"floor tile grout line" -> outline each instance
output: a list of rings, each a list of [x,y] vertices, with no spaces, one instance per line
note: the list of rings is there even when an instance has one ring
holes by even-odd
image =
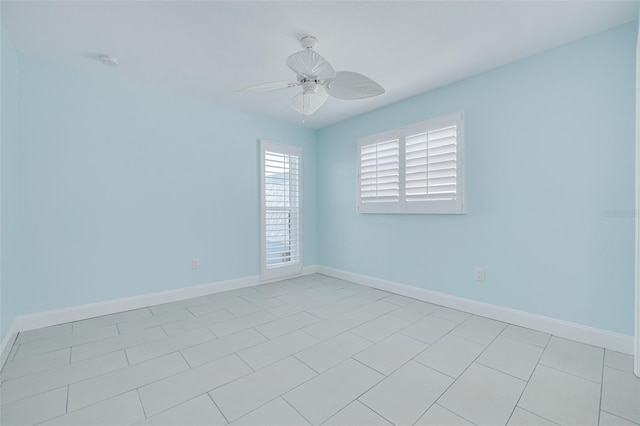
[[[385,380],[388,376],[381,373],[383,377],[371,386],[361,393],[353,400],[348,403],[344,408],[350,405],[354,402],[357,401],[365,406],[393,425],[394,423],[365,403],[365,402],[359,399],[372,389]],[[366,367],[371,368],[365,364],[357,360],[354,361],[359,362]],[[376,371],[378,370],[373,370]]]
[[[347,407],[352,404],[356,401],[363,405],[374,413],[379,416],[386,421],[391,425],[395,425],[395,423],[390,420],[374,409],[363,401],[359,399],[360,397],[364,395],[364,393],[361,395],[355,400],[351,402],[346,406],[341,409],[340,411],[344,410]],[[330,418],[335,416],[337,413],[330,417]],[[378,382],[375,386],[381,382]],[[371,388],[366,391],[368,392]]]
[[[84,409],[88,407],[96,405],[103,402],[123,395],[127,393],[135,391],[139,392],[140,389],[144,387],[161,381],[177,375],[192,370],[188,369],[173,374],[144,384],[131,389],[126,390],[114,395],[108,397],[99,401],[84,406],[72,411],[73,412]],[[203,393],[188,399],[187,400],[154,414],[151,417],[175,407],[176,407],[195,398],[204,394],[212,391],[231,382],[227,382],[207,391]],[[251,373],[247,373],[239,377],[243,377]]]
[[[456,416],[461,418],[475,426],[477,426],[477,423],[471,421],[458,414],[447,408],[442,405],[441,405],[436,402],[434,402],[429,409],[422,414],[414,424],[422,418],[432,407],[436,405],[442,409],[447,411],[451,413]]]
[[[307,348],[301,350],[297,352],[292,355],[293,356],[297,355],[305,351],[310,350],[335,338],[339,336],[343,335],[347,333],[354,334],[350,330],[341,333],[328,339],[323,340],[319,340],[319,338],[317,343]],[[336,364],[324,371],[326,371],[354,356],[366,350],[375,344],[374,343],[344,359]],[[305,332],[309,336],[312,338],[317,339],[313,336]],[[353,334],[359,338],[363,337]],[[367,340],[367,344],[371,342]],[[304,332],[305,331],[301,329],[300,331]],[[305,361],[299,360],[303,362]]]
[[[166,334],[166,330],[163,329],[165,328],[161,326],[173,323],[171,322],[165,324],[161,324],[147,328],[139,330],[138,331],[144,330],[160,326],[165,332]],[[97,340],[84,343],[80,344],[89,344],[94,343],[100,340],[105,340],[103,339],[99,339]],[[114,323],[116,324],[111,324],[104,326],[107,327],[108,327],[112,325],[115,325],[119,333],[118,323]],[[374,303],[380,300],[381,299],[377,300],[370,303]],[[361,305],[358,307],[362,307],[366,306],[366,304],[365,305]],[[175,322],[180,321],[182,320],[178,320],[176,321],[172,321]],[[48,351],[50,352],[45,352],[47,353],[52,352],[54,351]],[[150,310],[148,306],[146,309]],[[151,314],[153,315],[153,313],[151,310]],[[265,323],[263,324],[268,324],[269,322]],[[359,308],[354,308],[354,310],[357,309]],[[105,328],[103,327],[97,327],[100,328]],[[74,324],[76,323],[72,323],[70,324]],[[79,346],[81,345],[77,345],[75,346]],[[137,320],[132,320],[135,321]],[[112,336],[115,337],[117,336]],[[60,348],[63,349],[65,348]],[[126,310],[125,312],[127,312]],[[97,318],[99,318],[98,316]],[[262,325],[261,323],[260,325]],[[240,331],[242,331],[241,329]],[[109,351],[108,353],[110,353]],[[38,355],[40,355],[39,353]],[[99,356],[98,354],[97,356]],[[215,333],[214,334],[215,336]]]
[[[571,372],[555,367],[546,364],[542,362],[540,362],[537,364],[553,370],[567,374],[572,376],[589,382],[595,384],[599,385],[600,383],[596,381],[587,378]]]
[[[389,376],[385,375],[358,360],[352,358],[348,358],[348,359],[331,368],[334,368],[343,363],[349,360],[352,360],[358,362],[366,368],[370,369],[380,374],[381,374],[382,378],[381,378],[362,392],[354,399],[350,401],[337,412],[342,411],[342,410],[353,403],[353,402],[357,401],[365,405],[367,405],[358,399],[365,394],[384,380]],[[338,413],[336,412],[327,418],[323,421],[321,423],[325,422]],[[393,424],[393,423],[372,409],[375,412],[390,423]],[[331,370],[329,369],[324,372]],[[371,409],[368,405],[367,407]]]
[[[276,399],[280,397],[284,399],[284,394],[285,394],[318,376],[317,374],[312,377],[304,381],[290,389],[253,409],[245,413],[241,416],[233,420],[235,421],[240,418],[262,407]],[[258,371],[252,371],[224,384],[220,385],[215,388],[208,391],[207,394],[226,385],[233,383],[254,373]]]
[[[16,350],[16,354],[14,354],[14,359],[11,361],[16,360],[23,360],[35,357],[36,356],[42,355],[60,350],[68,348],[75,346],[79,346],[77,345],[73,345],[69,346],[66,346],[50,350],[48,350],[19,358],[15,360],[15,355],[17,355],[20,349]],[[88,343],[92,343],[103,339],[97,339],[95,340],[89,340],[91,341],[80,343],[83,344]],[[26,344],[35,343],[37,343],[35,342],[26,342],[28,343],[20,344],[19,347],[21,348]],[[112,337],[117,337],[117,335],[113,335],[115,336],[109,336]],[[106,327],[111,327],[112,325],[108,326]],[[40,341],[36,341],[38,342],[42,342]]]
[[[58,415],[42,421],[39,424],[65,416],[69,414],[72,414],[77,412],[110,400],[121,396],[125,394],[130,392],[137,391],[138,387],[134,389],[131,389],[124,392],[121,392],[117,394],[96,402],[90,404],[76,409],[71,411],[67,410],[64,414]],[[67,400],[67,407],[68,405],[68,398]],[[56,389],[51,389],[54,390]]]
[[[82,409],[88,406],[94,405],[103,401],[108,400],[113,398],[135,390],[137,391],[139,389],[166,379],[185,372],[190,371],[190,367],[185,370],[182,370],[176,373],[172,374],[168,376],[164,376],[134,387],[133,388],[129,388],[115,395],[111,396],[74,410],[75,411]],[[126,368],[132,368],[130,367],[124,367],[124,368],[112,371],[98,376],[94,376],[90,378],[68,385],[70,386],[76,384],[109,374],[123,370]],[[134,364],[134,368],[140,364]],[[188,362],[187,365],[188,368]]]
[[[328,371],[347,361],[348,360],[345,360],[322,373],[318,374],[317,374],[289,389],[283,393],[278,396],[280,396],[284,399],[286,400],[285,395],[290,392],[309,382],[314,379],[320,376],[320,374],[326,373]],[[296,357],[292,355],[291,357],[297,359]],[[309,368],[314,372],[316,371],[309,367]],[[303,363],[305,366],[307,365]]]
[[[393,313],[397,310],[402,308],[408,304],[404,304],[406,305],[396,305],[396,308],[390,311],[381,314],[374,317],[375,318],[368,319],[362,323],[354,327],[342,332],[337,335],[330,337],[331,338],[321,340],[315,344],[317,345],[321,344],[337,336],[348,332],[353,332],[354,336],[358,334],[352,331],[356,328],[361,326],[361,325],[380,317],[388,314],[393,315]],[[395,305],[394,303],[387,301],[383,300],[385,299],[392,296],[393,294],[394,293],[389,293],[390,295],[383,298],[374,300],[361,304],[358,301],[358,306],[357,306],[349,311],[344,312],[337,315],[333,315],[330,317],[326,318],[322,318],[319,320],[326,320],[340,316],[358,309],[372,304],[378,302],[383,301],[386,303],[390,303]],[[486,345],[478,356],[471,363],[458,377],[462,376],[469,367],[475,363],[477,363],[493,370],[498,371],[504,374],[511,375],[509,376],[516,377],[514,376],[494,368],[485,365],[480,362],[477,361],[478,357],[482,355],[493,343],[495,341],[495,337],[490,343]],[[403,330],[407,327],[425,317],[430,315],[435,317],[442,318],[437,315],[434,315],[437,311],[438,310],[431,312],[428,314],[423,316],[415,321],[407,320],[410,323],[406,325],[406,326],[399,330],[386,337],[380,341],[378,342],[373,342],[374,344],[379,343],[383,341],[393,335],[398,333]],[[540,360],[544,351],[550,340],[551,339],[548,339],[542,353],[541,354],[535,367],[534,372],[538,365],[543,365],[546,367],[562,372],[581,378],[585,380],[593,381],[589,379],[587,379],[581,376],[576,375],[566,371],[549,366],[540,363]],[[603,377],[604,369],[606,367],[603,362],[600,385],[601,389],[600,398],[600,406],[602,401]],[[312,348],[314,346],[307,348],[306,348],[300,351],[295,354],[289,356],[294,358],[301,362],[303,364],[308,367],[313,371],[316,371],[294,355],[298,354],[304,350]],[[309,312],[305,311],[301,311],[299,312],[295,312],[282,317],[279,317],[272,321],[277,321],[278,319],[282,319],[287,318],[301,312],[305,312],[310,315],[314,315]],[[430,345],[426,347],[423,351],[420,352],[408,361],[403,364],[399,367],[394,370],[394,372],[396,371],[410,361],[413,360],[423,352],[429,348],[431,344]],[[470,318],[471,318],[475,315],[470,315],[469,318],[465,319],[466,320],[459,323],[455,321],[453,322],[456,322],[456,326],[451,330],[454,330]],[[506,326],[504,327],[496,338],[502,335],[507,328],[510,324],[506,322]],[[541,346],[533,345],[527,341],[523,342],[517,339],[510,339],[516,341],[520,343],[527,344],[534,346],[540,347]],[[458,335],[455,336],[463,339],[477,344],[479,342],[475,342],[466,338],[462,336],[456,336]],[[525,381],[528,385],[528,381],[532,378],[533,372],[526,381],[521,378],[517,377],[517,379]],[[423,342],[410,336],[405,336],[407,337],[422,343],[426,345],[426,342]],[[186,348],[183,348],[170,353],[179,352],[180,354],[183,358],[184,360],[184,357],[180,351]],[[319,306],[325,306],[336,302],[334,301],[330,302],[328,302],[321,305]],[[145,360],[146,361],[157,358],[161,356],[168,355],[169,353],[165,354],[163,354],[156,357]],[[128,361],[129,363],[128,358],[126,351],[127,347],[122,349],[125,353],[126,358],[127,356],[127,363]],[[448,387],[440,396],[436,402],[434,403],[435,405],[442,395],[448,391]],[[423,364],[418,361],[415,361],[421,364],[419,365],[423,365],[428,368],[434,368],[427,365]],[[333,289],[329,292],[326,292],[327,294],[339,290],[339,288],[337,289]],[[238,330],[237,333],[248,330],[248,329],[252,329],[251,326],[250,328],[242,330]],[[331,367],[332,368],[333,368],[345,361],[346,360],[344,360],[339,363]],[[160,324],[160,325],[165,333],[166,335],[166,331],[162,325],[164,324]],[[614,367],[611,367],[611,368],[624,372],[624,370],[618,369]],[[67,392],[69,392],[69,388],[71,384],[67,384]],[[448,411],[452,411],[444,407],[442,407],[442,406],[438,404],[439,406]],[[346,298],[342,300],[351,300],[351,296]],[[308,334],[305,330],[301,329],[297,329],[307,334]],[[115,323],[116,327],[119,333],[119,327],[117,322],[116,325]],[[263,334],[256,330],[255,329],[256,325],[255,327],[254,325],[253,329],[260,334]],[[71,351],[74,347],[69,347],[70,351],[70,357],[71,355]],[[287,294],[294,294],[297,292],[290,292],[288,293],[284,293]],[[437,340],[432,344],[434,344],[440,340],[443,336]],[[212,360],[208,362],[200,365],[203,365],[216,360]],[[194,312],[189,312],[191,316],[196,315],[192,313]],[[524,390],[523,390],[518,401],[519,402]],[[267,299],[270,299],[274,297],[279,297],[277,296],[272,296]],[[457,378],[452,378],[454,382],[458,379]],[[359,337],[368,340],[362,336],[357,335]],[[196,346],[202,343],[198,343],[194,345],[191,346]],[[239,351],[237,351],[233,353],[237,355]],[[296,331],[297,330],[291,330],[289,333]],[[449,320],[451,320],[447,318],[443,318],[441,319]],[[384,378],[389,376],[383,374]],[[14,358],[17,353],[17,349],[15,354],[14,352]],[[90,379],[94,377],[100,377],[98,376],[94,376],[90,378],[89,379]],[[274,340],[272,339],[268,339],[267,341]],[[285,305],[289,303],[283,302]],[[509,338],[508,336],[504,336],[505,338]],[[152,311],[150,312],[154,315],[155,315]],[[449,334],[451,331],[445,335],[445,336]],[[284,394],[279,395],[283,397]],[[284,400],[290,405],[288,401]],[[265,323],[263,324],[268,324],[269,322]],[[104,374],[108,374],[110,372],[108,372]],[[393,372],[389,374],[389,375],[393,374]],[[291,408],[295,409],[295,406]],[[347,287],[341,287],[344,288],[349,288]],[[421,302],[424,303],[429,303],[427,302]],[[396,316],[398,318],[402,318],[397,316]],[[437,371],[439,370],[435,369],[433,369]],[[517,406],[518,402],[517,404],[516,402],[516,408]],[[332,416],[336,414],[335,412]],[[307,287],[310,288],[314,288],[312,287]],[[249,303],[253,303],[251,302],[246,302]],[[296,302],[291,302],[291,303],[295,303]],[[255,302],[259,302],[261,301],[257,301]],[[435,305],[433,306],[437,306],[439,305]],[[64,349],[66,348],[62,348],[60,349]],[[365,350],[367,349],[363,349],[363,351]],[[352,355],[352,357],[354,356],[356,355]],[[526,390],[526,386],[525,384],[525,388]],[[112,398],[108,398],[106,399],[110,399]],[[526,411],[528,410],[522,409]],[[602,410],[600,409],[600,411],[604,411]],[[320,286],[321,284],[317,285]],[[188,308],[184,308],[187,309],[188,311]],[[215,337],[214,339],[211,340],[215,340]],[[327,371],[330,370],[329,368]],[[349,403],[353,403],[353,400],[352,402]],[[265,299],[260,299],[263,300]],[[256,311],[259,312],[261,311]],[[180,333],[183,334],[185,333]],[[231,333],[234,334],[236,333]],[[265,342],[260,342],[263,343]],[[601,349],[603,348],[598,348]],[[287,357],[283,358],[284,359]],[[27,359],[29,358],[24,358]],[[348,357],[347,360],[349,359]],[[186,363],[186,358],[185,361]],[[36,374],[38,373],[33,373]],[[68,400],[67,403],[68,405]],[[513,415],[513,410],[512,413]],[[531,413],[534,414],[536,413]]]
[[[71,324],[71,332],[62,336],[58,336],[49,338],[44,338],[33,340],[33,342],[57,338],[73,334],[76,332],[75,327],[76,324],[92,320],[98,318],[108,317],[114,315],[118,315],[127,312],[131,312],[139,310],[145,310],[149,312],[151,317],[156,316],[156,315],[151,308],[164,305],[164,304],[157,304],[134,309],[130,309],[110,314],[101,315],[80,320],[67,322],[37,329],[39,330],[60,325]],[[144,318],[137,318],[126,321],[115,322],[88,328],[86,329],[97,328],[102,328],[111,325],[123,324],[129,322],[143,320],[150,317],[146,317]],[[203,297],[207,297],[213,295],[226,293],[224,292],[220,292],[183,300],[188,300]],[[185,306],[167,312],[171,312],[183,309],[188,310],[189,307],[200,306],[198,305],[194,305],[192,306]],[[176,302],[170,302],[166,304],[177,303],[182,301],[178,301]],[[19,332],[15,342],[18,342]]]
[[[144,415],[145,419],[148,418],[144,405],[142,401],[141,396],[139,392],[139,388],[136,388],[135,391],[137,396]]]
[[[208,395],[211,390],[207,391],[187,399],[177,404],[164,409],[155,413],[148,417],[147,417],[145,409],[145,418],[151,418],[161,414],[178,407],[204,395]],[[133,389],[137,392],[144,411],[144,404],[141,399],[141,395],[140,395],[139,391],[144,385],[135,389]],[[132,392],[133,390],[122,393],[116,396],[120,396],[128,392]],[[220,411],[223,416],[224,418],[224,414]],[[210,400],[212,398],[209,396]],[[217,405],[215,406],[219,409]],[[215,401],[214,402],[215,405]]]
[[[360,337],[370,341],[376,344],[396,334],[400,333],[407,328],[414,324],[411,322],[398,317],[394,317],[408,322],[408,324],[386,336],[382,339],[378,341],[371,340],[366,337],[359,334],[354,329],[359,328],[370,322],[370,320],[352,329],[347,330]],[[379,317],[377,317],[373,320],[381,318],[386,315],[391,315],[392,311],[385,314]],[[406,337],[411,337],[410,335]],[[416,340],[418,339],[413,339]]]
[[[67,358],[66,364],[55,365],[50,367],[45,367],[45,369],[31,372],[27,373],[12,373],[15,374],[20,374],[9,378],[5,378],[4,375],[8,371],[7,367],[11,367],[11,363],[15,361],[7,361],[4,367],[0,373],[0,386],[5,382],[11,380],[22,379],[32,375],[40,374],[44,374],[60,368],[63,368],[71,364],[71,348],[65,348],[58,350],[61,351],[66,350],[69,352],[69,356]]]
[[[499,369],[485,364],[477,360],[473,362],[486,368],[490,369],[494,371],[508,376],[514,379],[516,379],[523,382],[528,383],[528,379],[524,379],[520,377],[518,377],[510,373],[500,370]]]
[[[106,352],[101,352],[86,358],[79,360],[75,361],[70,361],[70,364],[75,364],[102,356],[106,355],[123,350],[130,349],[141,346],[147,344],[157,342],[167,337],[168,336],[162,336],[149,341],[137,344],[133,344],[132,346],[127,346],[117,349],[109,350]],[[110,338],[102,339],[107,340],[112,338],[127,337],[126,333],[124,336],[114,336]],[[85,344],[71,346],[70,349],[76,348],[85,345]],[[101,341],[93,341],[86,344],[92,344],[100,342]],[[157,326],[146,330],[147,331],[161,327]]]
[[[95,343],[101,340],[111,338],[118,337],[118,334],[113,336],[99,338],[78,344],[74,345],[60,347],[51,350],[47,350],[43,352],[39,352],[34,354],[16,359],[19,360],[24,360],[35,357],[40,355],[44,355],[50,353],[55,352],[59,350],[70,348],[86,344]],[[114,327],[116,324],[112,324],[101,328]],[[19,351],[14,354],[14,359],[11,361],[16,360],[15,357]],[[26,344],[20,344],[21,347]],[[26,343],[32,343],[31,341]],[[116,326],[116,330],[117,332],[117,328]]]
[[[543,364],[540,364],[540,360],[541,360],[543,356],[545,351],[546,351],[551,340],[551,338],[549,338],[546,343],[540,356],[538,362],[534,368],[525,387],[522,392],[509,418],[509,420],[515,411],[515,408],[519,408],[528,412],[534,415],[542,418],[552,423],[557,424],[558,423],[539,414],[520,406],[519,405],[520,401],[522,397],[526,391],[530,381],[533,376],[540,365],[549,368],[551,368]],[[555,369],[553,370],[559,371],[563,371]]]
[[[70,386],[68,384],[66,387],[66,393],[65,410],[65,414],[68,413],[69,397],[69,390]]]
[[[228,424],[231,423],[230,422],[224,413],[220,408],[210,393],[211,391],[207,392],[206,393],[206,394],[211,401],[218,410],[225,420],[227,425]]]
[[[286,399],[284,398],[284,394],[281,395],[277,397],[280,398],[296,412],[310,425],[312,425],[312,422],[307,418]]]
[[[439,396],[432,404],[433,405],[438,403],[440,400],[448,391],[465,373],[476,361],[491,345],[502,333],[507,326],[505,326],[483,349],[469,364],[458,376]],[[464,416],[456,412],[451,409],[447,408],[451,412],[468,421]],[[462,324],[475,316],[476,315],[472,315],[457,326],[463,325]],[[430,407],[426,407],[428,408],[417,418],[419,419],[423,416]],[[446,335],[449,335],[456,327],[448,332]],[[452,335],[456,337],[462,337],[460,336]],[[445,408],[447,407],[443,405],[437,404],[443,406]]]
[[[177,352],[181,357],[187,365],[189,368],[190,369],[186,371],[192,370],[193,368],[186,358],[179,349]]]
[[[516,406],[515,408],[518,408],[529,413],[533,415],[541,418],[555,425],[560,426],[562,426],[560,424],[554,421],[530,410],[517,405]]]
[[[64,383],[56,387],[42,392],[24,397],[10,403],[21,401],[33,397],[38,396],[56,389],[65,386],[70,386],[74,385],[110,374],[114,373],[119,372],[125,369],[134,367],[139,366],[140,362],[139,364],[128,365],[93,376],[69,383]],[[124,393],[143,387],[174,376],[185,372],[191,369],[187,369],[152,381],[120,393],[111,397],[105,398],[104,400],[110,399],[113,397],[121,395]],[[176,352],[172,352],[172,353],[164,355],[162,356],[170,355]],[[87,406],[96,405],[94,403],[87,405]],[[82,407],[78,409],[85,408]],[[189,365],[187,362],[187,366]],[[126,352],[125,355],[126,358]]]
[[[341,364],[349,360],[352,360],[360,364],[369,369],[370,369],[383,376],[383,380],[390,376],[392,374],[411,360],[408,361],[404,363],[399,367],[395,369],[390,373],[388,375],[382,372],[360,360],[356,358],[352,357],[351,357],[346,360],[340,363]]]
[[[600,419],[602,408],[602,401],[604,390],[604,378],[605,362],[606,352],[603,348],[602,351],[602,365],[601,372],[600,389],[598,401],[598,412],[597,416],[598,422],[598,426],[600,423]]]
[[[246,349],[249,349],[261,344],[267,342],[272,339],[269,339],[247,346],[235,351],[214,359],[210,359],[203,363],[191,368],[197,368],[205,364],[216,361],[220,359],[237,353]],[[246,328],[248,329],[241,330],[234,333],[230,334],[203,342],[184,348],[180,349],[179,351],[191,348],[197,346],[217,341],[218,340],[251,330],[256,331],[251,328]]]
[[[132,365],[130,361],[129,360],[128,355],[126,349],[122,349],[123,353],[124,351],[125,358],[129,367],[133,366]]]
[[[634,375],[635,377],[633,370],[629,371],[622,368],[620,368],[613,366],[604,364],[603,367],[604,368],[609,368],[613,370],[627,374]]]
[[[535,365],[529,376],[529,378],[525,381],[525,385],[522,390],[507,420],[507,425],[511,418],[515,412],[516,408],[518,408],[520,401],[526,390],[529,384],[530,380],[538,366],[543,355],[547,348],[551,338],[549,338],[546,343],[539,355]],[[504,330],[506,330],[506,326],[505,328]]]
[[[75,364],[93,359],[120,351],[124,351],[128,360],[128,355],[125,350],[137,348],[142,346],[150,344],[159,343],[161,340],[178,336],[180,334],[176,334],[172,335],[163,336],[153,340],[136,345],[126,347],[108,352],[102,353],[74,362],[70,362],[71,365]],[[133,366],[143,362],[144,362],[159,358],[163,356],[171,354],[195,346],[215,340],[218,338],[214,338],[203,342],[201,342],[188,346],[169,352],[163,353],[159,355],[144,359],[135,363],[129,365]],[[200,330],[207,329],[207,327],[203,327],[198,329],[190,330],[187,333]]]
[[[640,426],[640,423],[636,423],[635,421],[622,416],[618,414],[616,414],[606,410],[600,410],[612,416],[626,421],[631,423],[633,425],[638,425]]]
[[[33,394],[23,397],[9,403],[17,402],[33,397],[38,396],[64,386],[69,386],[89,380],[124,369],[130,366],[124,366],[119,368],[112,370],[93,376],[72,382],[68,383],[62,383],[57,386],[53,388],[48,388],[47,390]],[[44,373],[48,373],[54,370],[49,370]],[[14,380],[16,379],[11,379]]]
[[[274,364],[275,362],[262,367],[257,370],[255,369],[250,365],[248,363],[239,353],[241,351],[237,351],[232,354],[235,355],[250,369],[252,373],[257,371],[261,369],[269,366]],[[281,360],[276,361],[277,362]]]
[[[337,334],[324,339],[321,339],[315,336],[314,336],[307,332],[309,334],[313,337],[321,341],[325,341],[333,338],[345,332],[351,332],[353,330],[370,321],[372,321],[380,317],[391,313],[392,311],[396,310],[401,307],[397,307],[397,308],[383,313],[375,316],[364,321],[346,330],[344,330]],[[366,307],[367,305],[363,305],[352,310],[335,316],[330,318],[324,319],[324,321],[342,316],[342,315],[350,313],[358,309]],[[314,323],[304,327],[302,330],[306,331],[303,329],[320,323],[321,321]],[[378,302],[380,300],[375,300],[377,301],[372,302],[368,305]]]
[[[306,363],[305,362],[305,361],[301,359],[296,356],[298,354],[303,351],[301,351],[297,353],[290,356],[292,357],[299,361],[306,366],[316,373],[316,375],[319,375],[323,373],[321,372],[320,372],[315,369],[311,366]],[[325,371],[327,371],[326,369]]]
[[[422,344],[427,345],[427,347],[420,351],[414,356],[396,368],[388,375],[373,368],[355,358],[355,356],[367,350],[372,346],[370,346],[355,354],[350,357],[357,361],[368,367],[373,369],[381,374],[385,375],[385,378],[389,376],[409,362],[414,361],[424,366],[453,379],[457,381],[457,378],[454,378],[445,373],[440,371],[417,360],[415,358],[427,350],[433,345],[437,343],[446,336],[450,335],[450,333],[454,330],[466,320],[458,324],[446,333],[431,343],[428,343],[408,335],[401,333],[400,331],[389,336],[374,344],[375,345],[381,343],[390,338],[394,335],[398,333],[410,339]],[[489,347],[498,336],[496,336],[480,353],[471,363],[475,362],[480,355]],[[463,339],[470,342],[481,345],[477,342],[473,342],[467,339]],[[453,335],[451,336],[455,337],[463,338],[459,336]],[[425,318],[433,313],[431,313],[422,318]],[[351,333],[353,329],[347,331]],[[464,371],[458,376],[460,377]],[[499,335],[503,332],[501,331],[498,335]]]
[[[20,334],[20,332],[18,332],[18,334],[16,337],[16,338],[13,343],[12,348],[10,351],[10,355],[8,358],[12,358],[10,359],[11,360],[7,359],[7,361],[14,361],[16,356],[20,349],[22,343],[18,343],[15,351],[12,355],[11,353],[13,350],[13,345],[16,345],[16,342]],[[6,366],[6,361],[5,364]]]
[[[528,329],[524,327],[517,326],[514,324],[510,323],[506,323],[507,327],[505,328],[505,332],[509,327],[510,326],[514,326],[519,328],[523,328],[526,330],[531,330],[549,337],[545,341],[544,345],[540,345],[532,343],[522,340],[509,336],[502,336],[503,338],[520,343],[541,348],[544,350],[553,336],[552,334],[546,333],[531,329]]]
[[[428,365],[421,361],[414,358],[413,361],[421,365],[422,366],[429,368],[437,372],[446,376],[456,382],[457,378],[457,377],[452,376],[449,374],[444,372],[433,366]],[[421,353],[424,352],[423,350]],[[416,357],[418,356],[417,354]]]

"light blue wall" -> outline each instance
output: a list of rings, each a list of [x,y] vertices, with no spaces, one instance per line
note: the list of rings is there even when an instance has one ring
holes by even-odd
[[[304,264],[316,264],[316,136],[313,130],[280,123],[199,100],[135,84],[119,79],[114,71],[92,72],[20,53],[20,156],[19,163],[21,227],[19,270],[19,287],[9,302],[18,315],[259,274],[259,138],[303,147]],[[199,257],[202,268],[193,272],[190,259]]]
[[[634,88],[636,24],[630,24],[387,107],[316,132],[276,122],[192,98],[129,83],[113,75],[83,70],[17,53],[2,27],[2,336],[14,316],[232,278],[259,273],[258,137],[304,147],[304,263],[330,266],[631,335],[633,328],[633,216],[607,217],[604,210],[626,211],[634,208]],[[460,216],[425,216],[359,215],[356,211],[355,153],[358,137],[463,109],[466,115],[466,173],[468,214]],[[487,282],[471,281],[474,266],[487,268]],[[200,257],[202,269],[191,271],[190,258]]]
[[[634,118],[636,23],[631,23],[392,105],[318,131],[318,206],[319,264],[630,335],[633,334],[634,292]],[[462,110],[466,113],[466,215],[363,215],[356,212],[356,142],[359,137]],[[486,267],[486,282],[473,282],[473,267]],[[623,217],[606,217],[605,210],[620,210]]]
[[[0,20],[0,42],[1,46],[0,57],[0,96],[1,102],[0,160],[0,311],[0,338],[3,337],[18,313],[17,307],[11,303],[19,285],[17,280],[15,262],[16,264],[18,237],[18,206],[17,202],[18,196],[17,166],[18,148],[18,55],[9,34]]]

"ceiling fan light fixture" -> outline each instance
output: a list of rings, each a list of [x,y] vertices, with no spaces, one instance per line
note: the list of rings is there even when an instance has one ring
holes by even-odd
[[[362,74],[346,71],[336,72],[326,59],[325,59],[314,50],[317,45],[317,38],[310,36],[305,36],[299,41],[304,49],[289,56],[286,60],[286,64],[296,75],[296,83],[279,82],[262,84],[241,89],[242,92],[262,92],[280,90],[298,86],[302,88],[291,100],[291,105],[294,110],[304,116],[312,115],[324,104],[329,96],[339,99],[354,100],[367,98],[383,94],[385,90],[379,84]]]
[[[318,85],[316,81],[311,80],[307,80],[302,82],[302,84],[303,90],[305,94],[314,93],[317,91]]]

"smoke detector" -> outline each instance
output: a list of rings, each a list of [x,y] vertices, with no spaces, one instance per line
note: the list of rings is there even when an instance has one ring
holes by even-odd
[[[112,67],[118,66],[119,63],[117,58],[107,55],[100,55],[100,59],[102,63],[108,66],[114,66]]]

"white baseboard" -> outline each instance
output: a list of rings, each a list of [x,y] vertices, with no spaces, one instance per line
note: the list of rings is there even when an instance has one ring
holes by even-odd
[[[15,320],[7,333],[4,337],[0,346],[0,370],[1,370],[9,356],[12,347],[18,335],[17,324]]]
[[[160,304],[175,302],[196,297],[268,283],[272,281],[260,281],[259,275],[245,277],[159,292],[95,303],[18,316],[13,323],[9,331],[2,341],[0,369],[4,365],[18,333],[25,331],[122,312]],[[303,267],[301,276],[317,273],[317,266],[312,265]],[[273,281],[277,281],[287,278],[281,278]]]
[[[634,351],[634,341],[633,337],[539,315],[446,294],[399,283],[323,266],[318,266],[317,271],[322,274],[368,286],[412,298],[478,315],[532,329],[564,338],[632,355]]]
[[[561,337],[629,354],[634,354],[634,337],[585,326],[578,324],[454,296],[333,268],[313,265],[303,268],[302,275],[319,273],[420,300],[533,329]],[[19,332],[101,316],[166,303],[267,283],[260,281],[258,275],[212,283],[79,306],[26,315],[17,317],[1,344],[0,369],[3,365]]]

